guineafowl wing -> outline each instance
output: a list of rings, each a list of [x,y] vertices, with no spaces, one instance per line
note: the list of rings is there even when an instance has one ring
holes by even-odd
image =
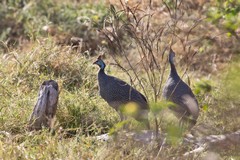
[[[147,103],[147,100],[145,96],[139,92],[139,94],[146,103]]]
[[[123,103],[121,104],[125,104],[131,101],[137,102],[141,107],[143,109],[148,109],[147,101],[145,97],[139,92],[131,86],[122,80],[118,79],[119,78],[109,76],[112,80],[111,79],[111,83],[107,84],[109,85],[109,89],[111,92],[109,96],[112,102],[113,101],[118,101]]]
[[[197,100],[196,99],[189,86],[184,82],[180,79],[177,79],[169,78],[164,88],[163,92],[163,96],[164,98],[173,102],[178,105],[175,107],[170,107],[170,108],[179,114],[183,114],[186,116],[192,115],[194,119],[197,119],[199,113]]]

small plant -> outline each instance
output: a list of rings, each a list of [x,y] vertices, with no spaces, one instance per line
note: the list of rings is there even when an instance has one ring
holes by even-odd
[[[122,10],[117,10],[114,5],[110,5],[108,17],[106,16],[103,27],[100,31],[101,34],[105,36],[105,39],[108,44],[108,48],[107,50],[109,54],[114,60],[117,66],[129,76],[130,84],[140,89],[146,96],[149,102],[154,102],[156,105],[161,99],[161,94],[165,78],[165,74],[168,63],[164,55],[168,54],[169,48],[180,42],[184,50],[189,47],[187,54],[190,54],[192,59],[196,54],[190,50],[191,46],[188,46],[180,40],[178,38],[178,33],[182,31],[178,28],[182,27],[177,25],[181,18],[176,18],[176,12],[181,11],[181,3],[174,4],[175,8],[171,10],[170,2],[161,4],[168,9],[168,16],[163,23],[163,21],[155,21],[155,13],[149,10],[143,11],[139,8],[140,3],[132,7],[127,3],[121,3]],[[151,106],[155,119],[155,128],[158,134],[159,125],[157,119],[158,115],[158,110],[155,114],[156,107]],[[189,32],[185,35],[188,39],[190,32],[200,23],[196,22],[189,28]],[[133,52],[134,56],[128,53]],[[188,66],[187,67],[184,74],[186,73]]]
[[[227,0],[225,1],[220,0],[213,2],[214,6],[209,9],[208,14],[208,19],[214,24],[225,29],[227,31],[227,35],[229,36],[233,36],[237,39],[240,40],[239,36],[237,33],[237,31],[240,27],[240,20],[239,16],[240,12],[240,1],[238,0]]]

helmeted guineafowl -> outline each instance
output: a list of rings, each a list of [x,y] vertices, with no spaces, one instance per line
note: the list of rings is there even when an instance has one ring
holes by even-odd
[[[167,100],[175,103],[177,105],[173,107],[170,107],[174,112],[177,117],[180,118],[180,122],[189,122],[187,123],[191,126],[188,127],[191,127],[196,124],[196,121],[199,115],[199,108],[197,100],[194,95],[191,89],[186,83],[182,81],[178,74],[174,64],[174,60],[175,54],[171,48],[170,49],[169,58],[170,68],[171,66],[170,74],[164,87],[163,92],[163,97]]]
[[[120,111],[122,106],[126,105],[130,102],[134,102],[137,106],[136,114],[134,114],[133,118],[145,124],[148,129],[150,128],[148,118],[149,106],[147,101],[145,97],[139,92],[131,86],[125,82],[115,77],[107,75],[104,70],[106,65],[105,64],[100,55],[98,58],[93,64],[97,64],[100,68],[99,72],[98,73],[98,81],[100,93],[101,97],[112,107],[117,111],[119,112],[121,120],[123,120],[123,116],[121,112]]]

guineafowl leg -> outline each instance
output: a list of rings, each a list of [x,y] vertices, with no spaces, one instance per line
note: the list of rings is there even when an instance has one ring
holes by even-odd
[[[186,125],[186,127],[189,131],[190,130],[193,128],[197,121],[194,119],[189,118],[191,117],[187,117],[183,118],[186,119],[184,121]]]
[[[120,122],[122,122],[126,120],[127,120],[127,117],[124,115],[123,114],[121,111],[118,111],[118,112],[120,116]],[[127,124],[123,124],[123,129],[126,129],[124,130],[128,129]],[[124,123],[125,123],[126,122],[124,122]]]
[[[127,119],[126,115],[124,115],[124,114],[121,110],[120,108],[119,110],[117,110],[118,113],[120,117],[120,120],[121,122]]]
[[[146,128],[146,129],[150,130],[150,124],[148,119],[143,119],[142,122]]]
[[[184,124],[184,122],[182,118],[179,120],[179,128],[183,128]]]
[[[185,111],[181,116],[179,122],[179,127],[182,128],[183,128],[185,120],[187,115],[187,111]]]
[[[121,111],[118,112],[120,116],[120,121],[123,121],[125,118],[125,116],[123,115]]]
[[[187,111],[181,116],[179,123],[179,125],[181,128],[185,127],[185,129],[189,130],[196,124],[196,120],[194,119],[190,119],[192,118],[188,116],[190,116]]]
[[[134,118],[145,126],[143,127],[147,127],[145,128],[149,130],[150,128],[150,124],[148,118],[148,110],[143,110],[139,111],[138,115]]]

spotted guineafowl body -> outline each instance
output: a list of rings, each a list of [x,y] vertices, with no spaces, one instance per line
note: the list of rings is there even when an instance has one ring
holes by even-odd
[[[107,75],[104,70],[105,68],[105,64],[101,58],[100,56],[97,61],[93,63],[96,64],[100,67],[100,69],[98,73],[98,79],[100,94],[103,99],[112,107],[117,111],[119,112],[122,106],[125,105],[130,102],[135,102],[138,106],[139,108],[136,115],[132,117],[141,122],[144,122],[147,126],[149,129],[148,114],[149,110],[149,106],[145,97],[139,92],[131,86],[125,82],[115,77]],[[120,112],[121,121],[122,120],[122,116]]]
[[[192,126],[195,125],[197,119],[199,115],[199,108],[197,100],[193,93],[191,89],[186,83],[182,81],[177,72],[174,64],[173,59],[175,55],[171,48],[170,50],[169,57],[169,61],[171,69],[170,74],[166,83],[163,90],[163,96],[166,100],[174,102],[177,105],[173,107],[170,107],[180,119],[184,121],[188,121]]]

